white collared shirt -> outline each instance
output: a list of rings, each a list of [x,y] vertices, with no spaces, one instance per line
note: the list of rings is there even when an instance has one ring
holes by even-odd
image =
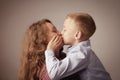
[[[82,80],[111,80],[110,76],[109,75],[104,68],[102,64],[98,58],[94,53],[90,47],[90,42],[88,39],[87,41],[83,41],[76,45],[71,47],[71,48],[68,49],[67,55],[64,59],[60,60],[56,58],[53,51],[51,50],[46,50],[45,53],[46,61],[46,65],[49,76],[52,80],[58,80],[65,77],[69,76],[77,72],[79,75],[81,79]]]

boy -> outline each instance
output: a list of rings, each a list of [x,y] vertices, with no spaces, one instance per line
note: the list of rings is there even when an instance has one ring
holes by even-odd
[[[96,29],[96,26],[94,21],[90,15],[85,13],[72,13],[74,14],[69,14],[66,19],[64,23],[64,27],[62,31],[62,35],[64,42],[65,45],[71,45],[72,47],[68,49],[67,55],[64,59],[60,60],[58,60],[55,56],[55,55],[54,51],[61,47],[62,42],[62,38],[58,36],[55,36],[49,43],[45,52],[46,61],[46,65],[49,76],[52,80],[58,80],[71,75],[75,74],[79,75],[80,79],[81,80],[111,80],[110,76],[109,75],[104,68],[102,64],[98,58],[92,50],[90,46],[90,42],[89,39],[94,33]]]

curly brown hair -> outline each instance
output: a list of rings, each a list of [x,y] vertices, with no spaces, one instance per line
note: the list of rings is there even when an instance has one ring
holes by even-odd
[[[47,37],[48,33],[47,32],[48,28],[46,27],[46,23],[51,23],[51,21],[47,19],[44,19],[42,20],[32,24],[27,30],[24,38],[23,44],[23,48],[21,62],[20,70],[19,75],[19,80],[37,80],[39,79],[39,75],[42,65],[45,64],[45,56],[44,52],[46,49],[48,43],[47,41]]]

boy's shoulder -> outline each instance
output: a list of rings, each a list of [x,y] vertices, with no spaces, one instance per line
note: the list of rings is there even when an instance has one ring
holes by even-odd
[[[69,48],[68,47],[67,54],[75,54],[73,53],[77,54],[82,53],[86,53],[87,55],[88,51],[93,50],[91,48],[90,41],[88,40],[80,42],[79,43]]]

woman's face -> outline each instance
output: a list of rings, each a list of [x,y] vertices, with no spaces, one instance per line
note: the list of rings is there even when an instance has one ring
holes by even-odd
[[[59,33],[55,26],[51,23],[46,23],[46,24],[48,28],[48,43],[52,38],[53,36]]]

